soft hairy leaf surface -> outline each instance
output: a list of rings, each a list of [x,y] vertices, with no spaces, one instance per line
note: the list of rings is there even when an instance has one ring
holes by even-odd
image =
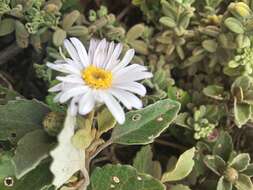
[[[117,125],[114,129],[112,135],[112,139],[114,143],[129,145],[140,144],[145,144],[152,143],[156,137],[158,137],[162,132],[168,128],[171,123],[176,117],[178,113],[181,105],[177,102],[169,99],[165,99],[167,100],[162,100],[155,103],[140,110],[129,112],[126,115],[126,122],[122,125]]]
[[[34,100],[18,100],[14,101],[7,102],[9,103],[5,105],[0,105],[0,128],[1,126],[0,135],[0,140],[13,140],[17,141],[23,136],[27,133],[42,128],[42,122],[46,114],[50,111],[48,107],[42,103],[38,101]]]
[[[91,176],[91,183],[88,189],[91,190],[109,190],[113,189],[118,190],[165,190],[165,186],[159,181],[146,174],[142,174],[138,173],[136,169],[130,166],[126,165],[107,165],[103,167],[95,169]]]
[[[50,167],[50,169],[54,175],[54,177],[53,184],[58,188],[68,181],[72,176],[76,172],[81,170],[83,173],[85,177],[86,182],[88,183],[89,179],[88,178],[87,172],[85,168],[85,150],[78,149],[73,145],[71,140],[74,134],[75,127],[76,123],[76,118],[68,113],[66,117],[63,130],[61,132],[58,137],[58,141],[59,143],[57,147],[52,151],[50,153],[53,159],[53,161]]]
[[[224,179],[223,175],[219,180],[217,186],[217,190],[232,190],[232,184]]]
[[[16,176],[18,179],[20,178],[36,167],[41,161],[49,156],[49,152],[52,147],[52,139],[46,134],[44,130],[40,129],[39,129],[25,135],[18,143],[17,149],[16,149],[14,158],[13,159],[15,165],[16,171]]]
[[[17,180],[15,177],[14,171],[14,167],[11,162],[8,162],[8,169],[2,170],[0,170],[0,177],[1,175],[0,182],[0,189],[3,190],[40,190],[49,185],[52,183],[52,177],[53,177],[50,171],[49,170],[49,163],[47,162],[43,163],[23,177],[21,179]],[[7,187],[4,183],[4,179],[7,179],[5,178],[9,178],[13,180],[13,184],[11,187]],[[2,163],[0,163],[0,169],[2,169]],[[7,167],[7,161],[5,164],[6,164]]]
[[[231,136],[226,132],[222,133],[216,142],[213,149],[213,155],[217,155],[221,157],[224,161],[228,161],[228,160],[233,149],[233,144]]]
[[[183,153],[179,158],[174,169],[171,171],[163,174],[162,178],[162,182],[175,181],[181,180],[182,179],[188,176],[192,170],[194,165],[194,161],[193,158],[195,154],[195,148],[192,148]]]

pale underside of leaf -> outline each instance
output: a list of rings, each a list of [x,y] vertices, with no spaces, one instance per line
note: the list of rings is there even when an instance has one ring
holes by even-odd
[[[67,180],[71,178],[77,171],[81,171],[85,177],[85,184],[82,188],[82,190],[86,189],[87,184],[89,184],[89,180],[86,169],[85,168],[85,150],[80,150],[74,147],[71,142],[71,139],[74,134],[75,126],[76,122],[76,118],[72,116],[68,113],[65,120],[64,127],[61,133],[59,134],[58,139],[59,145],[50,153],[53,159],[53,163],[51,164],[50,169],[54,175],[53,185],[54,185],[58,188],[68,181]]]

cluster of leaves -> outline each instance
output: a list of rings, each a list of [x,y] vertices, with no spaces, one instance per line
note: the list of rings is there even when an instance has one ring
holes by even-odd
[[[169,127],[166,134],[181,145],[187,145],[188,149],[178,146],[182,155],[178,158],[172,153],[167,153],[165,162],[163,156],[156,156],[156,147],[151,145],[143,146],[129,165],[118,164],[92,168],[89,190],[111,189],[140,189],[161,190],[167,188],[174,190],[206,189],[231,190],[235,188],[239,190],[249,190],[253,188],[250,178],[253,174],[248,153],[242,153],[237,141],[238,129],[244,136],[243,128],[251,126],[253,115],[253,53],[253,0],[234,1],[206,0],[132,0],[132,4],[141,10],[143,16],[142,23],[136,23],[130,27],[115,15],[109,12],[106,6],[101,6],[96,10],[91,9],[83,11],[72,1],[51,0],[47,1],[41,0],[28,1],[16,0],[0,0],[0,36],[15,36],[18,47],[27,48],[30,43],[40,55],[46,47],[47,55],[44,61],[57,59],[68,55],[61,47],[65,38],[72,36],[77,37],[86,45],[92,37],[105,38],[123,43],[124,51],[133,47],[137,52],[134,61],[148,66],[155,76],[151,79],[143,82],[149,89],[149,95],[143,99],[147,107],[141,110],[128,112],[125,125],[117,125],[107,109],[100,108],[99,112],[90,114],[87,118],[77,118],[77,128],[73,138],[69,138],[69,148],[59,156],[56,151],[61,149],[61,136],[66,137],[67,132],[62,131],[58,138],[59,144],[50,158],[49,152],[54,150],[57,141],[56,137],[63,128],[66,108],[53,102],[53,93],[46,96],[46,104],[32,100],[20,99],[17,93],[0,87],[0,145],[4,148],[0,148],[0,189],[17,189],[50,190],[55,188],[50,184],[56,181],[48,169],[53,160],[59,161],[62,170],[71,172],[61,177],[70,180],[63,184],[58,182],[61,190],[77,187],[81,181],[89,181],[84,170],[81,175],[77,170],[89,169],[90,163],[101,149],[111,144],[128,145],[144,145],[153,143],[157,137]],[[38,78],[42,78],[47,86],[54,85],[54,74],[46,68],[45,63],[33,64]],[[117,159],[111,157],[110,162],[119,163]],[[72,158],[63,160],[58,157],[68,158],[71,150]],[[83,163],[76,162],[74,153]],[[34,185],[29,181],[35,178]],[[83,156],[77,156],[80,152]]]

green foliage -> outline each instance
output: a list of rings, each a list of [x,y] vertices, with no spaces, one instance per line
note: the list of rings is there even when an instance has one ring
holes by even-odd
[[[162,177],[162,181],[165,182],[172,181],[176,181],[181,180],[188,176],[192,170],[194,165],[194,161],[193,158],[195,154],[195,148],[191,148],[193,149],[188,150],[181,155],[178,160],[176,164],[174,169],[171,171],[164,173]]]
[[[114,143],[131,145],[138,144],[147,144],[153,142],[155,138],[159,136],[162,132],[168,128],[171,123],[175,118],[180,108],[180,104],[177,102],[169,99],[165,99],[167,100],[162,100],[155,103],[142,109],[136,111],[128,112],[126,116],[126,122],[122,125],[117,125],[114,129],[112,135],[112,139]]]
[[[16,177],[19,179],[32,170],[38,166],[40,162],[49,156],[49,151],[52,147],[52,141],[49,137],[43,130],[39,129],[29,133],[19,140],[13,159],[15,166]],[[33,152],[32,153],[29,151],[33,150]]]
[[[125,165],[107,165],[102,168],[98,168],[94,170],[91,176],[91,183],[89,189],[90,190],[98,190],[103,189],[107,190],[114,188],[120,190],[165,190],[165,186],[163,185],[157,180],[148,175],[139,173],[133,167]]]
[[[17,141],[21,138],[27,133],[38,129],[42,129],[42,122],[44,118],[49,111],[49,108],[44,104],[38,101],[34,100],[16,100],[14,101],[9,101],[8,104],[4,105],[0,105],[0,116],[1,114],[0,123],[1,128],[0,133],[0,139],[3,140],[10,140]]]
[[[253,119],[253,63],[253,0],[247,0],[140,0],[124,1],[95,1],[61,0],[0,0],[0,50],[5,50],[5,44],[14,39],[19,47],[26,48],[24,54],[32,54],[31,59],[18,54],[5,65],[0,62],[0,189],[7,190],[51,190],[53,177],[49,170],[48,154],[63,128],[66,106],[54,102],[52,93],[44,95],[46,104],[33,100],[23,100],[23,95],[27,95],[27,90],[36,91],[37,85],[45,87],[55,85],[55,73],[48,69],[44,63],[67,56],[66,50],[62,47],[64,39],[72,36],[78,37],[87,48],[91,38],[104,38],[108,40],[123,43],[123,53],[133,47],[136,52],[133,62],[147,65],[154,75],[152,79],[142,81],[148,90],[148,95],[142,98],[145,106],[143,109],[126,113],[126,123],[118,125],[108,110],[98,106],[97,111],[91,115],[78,119],[73,136],[69,137],[69,131],[65,132],[69,142],[64,145],[65,140],[59,140],[61,149],[56,153],[58,172],[65,178],[61,180],[62,189],[72,189],[82,181],[88,183],[89,177],[84,171],[81,175],[77,170],[91,166],[91,184],[89,189],[154,189],[161,190],[165,188],[160,182],[161,178],[171,190],[210,190],[246,190],[253,189],[252,183],[250,179],[253,175],[253,164],[249,162],[253,153],[247,140]],[[22,80],[16,75],[15,62],[30,74],[30,68],[32,68],[32,80]],[[129,147],[126,151],[124,145],[140,145],[153,143],[155,144],[142,147],[134,156],[137,148]],[[14,180],[14,187],[4,187],[4,181],[7,176]],[[133,167],[122,165],[111,165],[95,168],[109,162],[133,164]],[[178,154],[186,150],[185,146],[194,147],[182,154],[177,161]],[[162,173],[161,168],[167,165],[172,166]],[[67,168],[70,172],[63,173],[60,169]],[[12,90],[14,86],[22,95]],[[23,81],[21,87],[17,80]],[[28,97],[35,97],[32,92]],[[109,149],[103,150],[113,143]],[[74,173],[72,178],[66,181]],[[62,158],[66,158],[63,163]]]
[[[161,166],[161,164],[157,161],[153,161],[153,154],[150,146],[148,145],[146,146],[144,146],[136,155],[135,159],[133,160],[133,164],[134,168],[136,168],[138,172],[143,173],[149,174],[158,179],[160,179],[162,171]]]
[[[213,155],[207,155],[204,161],[207,167],[220,177],[217,186],[217,190],[231,190],[233,185],[238,190],[248,189],[252,189],[253,185],[250,178],[247,174],[248,167],[250,167],[250,158],[249,154],[245,153],[237,153],[233,151],[232,140],[228,133],[223,133],[219,138],[215,144],[214,147]]]

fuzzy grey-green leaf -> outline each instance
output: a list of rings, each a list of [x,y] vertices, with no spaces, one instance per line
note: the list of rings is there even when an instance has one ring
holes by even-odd
[[[155,138],[159,136],[162,132],[168,128],[171,123],[176,117],[178,113],[181,105],[177,102],[169,99],[165,99],[157,102],[142,109],[135,111],[128,112],[126,115],[126,122],[122,125],[117,125],[114,129],[112,135],[112,139],[114,143],[131,145],[136,144],[148,144],[154,141]]]
[[[194,162],[193,158],[195,154],[195,148],[191,148],[183,153],[179,158],[174,169],[171,171],[164,173],[161,180],[162,182],[175,181],[181,180],[188,176],[192,170],[195,162]]]
[[[19,179],[32,170],[38,166],[40,162],[49,156],[49,152],[52,147],[52,140],[46,133],[46,132],[41,129],[37,129],[39,130],[36,130],[26,134],[18,143],[13,159],[15,167],[16,177]]]
[[[88,189],[89,190],[113,190],[111,189],[120,190],[165,190],[165,187],[160,181],[153,178],[150,175],[138,173],[136,169],[130,166],[126,165],[107,165],[105,166],[99,169],[99,167],[94,170],[91,176],[91,183]]]
[[[38,129],[42,129],[42,122],[47,113],[50,111],[48,107],[44,104],[38,101],[34,100],[16,100],[14,101],[9,101],[8,104],[4,105],[0,105],[0,124],[1,128],[0,133],[0,140],[13,140],[17,141],[24,135],[28,132],[33,131]]]

